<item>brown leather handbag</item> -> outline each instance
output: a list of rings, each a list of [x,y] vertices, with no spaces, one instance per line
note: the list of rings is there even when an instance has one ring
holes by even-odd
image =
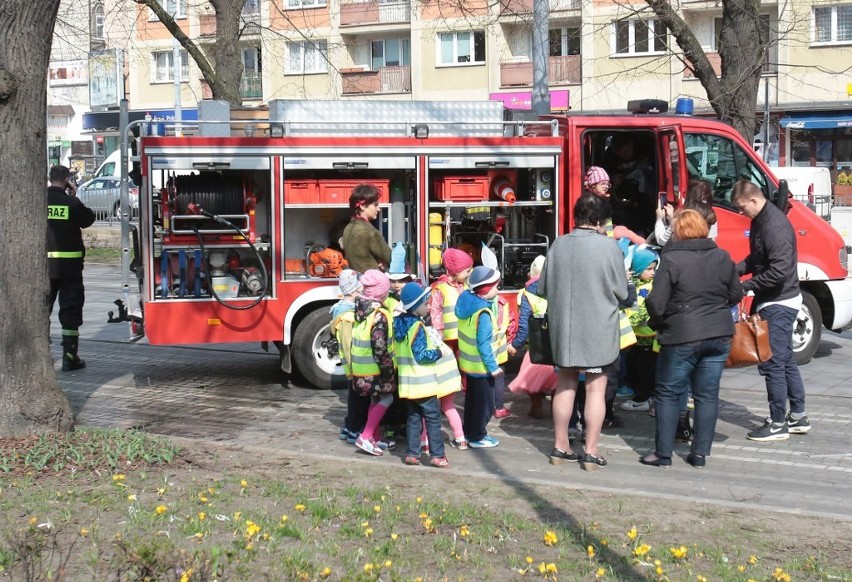
[[[772,356],[770,345],[768,322],[762,319],[757,313],[733,324],[735,328],[730,354],[725,364],[725,368],[738,368],[752,366],[768,361]]]

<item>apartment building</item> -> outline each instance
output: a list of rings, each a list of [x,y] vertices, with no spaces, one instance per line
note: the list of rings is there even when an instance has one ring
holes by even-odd
[[[242,14],[243,34],[239,42],[245,68],[241,88],[245,106],[262,105],[272,98],[325,99],[501,100],[512,108],[529,108],[532,79],[532,0],[246,0]],[[852,74],[847,71],[852,45],[852,3],[795,0],[762,3],[761,19],[773,44],[768,52],[758,99],[759,110],[767,100],[771,118],[768,127],[756,128],[756,137],[769,136],[769,159],[781,165],[826,165],[835,173],[852,167]],[[549,0],[548,69],[553,110],[622,112],[631,98],[658,98],[674,103],[678,97],[693,97],[698,114],[712,114],[703,87],[680,57],[679,47],[644,3],[626,4],[609,0]],[[104,0],[109,43],[124,54],[127,94],[135,114],[173,115],[175,99],[173,38],[149,10],[128,0]],[[682,0],[677,7],[720,72],[718,49],[722,10],[719,0]],[[211,6],[186,0],[161,0],[189,37],[208,49],[216,40],[216,22]],[[211,95],[196,65],[180,50],[180,93],[185,120],[193,117],[197,101]]]

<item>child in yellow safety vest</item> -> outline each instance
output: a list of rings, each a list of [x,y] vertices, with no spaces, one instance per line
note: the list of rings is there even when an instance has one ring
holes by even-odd
[[[509,388],[514,393],[525,393],[529,395],[530,403],[529,415],[533,418],[543,418],[543,397],[554,392],[558,379],[554,366],[532,363],[528,351],[525,355],[518,373],[514,380],[510,383]],[[520,350],[526,345],[529,332],[529,317],[541,317],[547,312],[547,300],[537,295],[537,285],[545,259],[544,255],[539,255],[534,260],[530,268],[529,278],[524,289],[518,293],[519,314],[518,319],[518,331],[514,338],[512,346]]]
[[[362,288],[358,273],[347,268],[340,273],[339,285],[342,297],[331,309],[332,318],[331,329],[338,344],[338,348],[341,364],[347,377],[347,413],[344,419],[344,425],[339,432],[339,438],[353,445],[363,429],[366,422],[370,398],[359,394],[354,390],[351,360],[351,352],[352,336],[355,320],[355,301],[360,295]]]
[[[499,349],[497,317],[492,310],[492,302],[498,294],[499,273],[491,268],[481,266],[473,269],[469,281],[470,289],[463,292],[456,305],[455,312],[459,322],[459,369],[467,378],[464,412],[464,430],[471,448],[488,448],[497,446],[500,442],[487,434],[487,425],[494,411],[494,391],[496,378],[504,374],[498,363],[496,354]]]
[[[430,301],[430,321],[433,328],[441,333],[442,339],[454,352],[458,354],[458,320],[455,314],[455,308],[459,297],[466,288],[473,266],[473,259],[468,253],[454,248],[449,248],[444,251],[442,260],[446,273],[433,283]],[[468,443],[463,430],[463,424],[454,402],[455,394],[450,394],[440,398],[441,408],[449,423],[453,434],[453,439],[450,444],[462,451],[467,448]]]
[[[383,304],[389,291],[389,281],[386,275],[380,271],[372,269],[365,272],[360,280],[363,287],[362,298],[358,298],[355,303],[355,323],[353,328],[351,350],[351,365],[354,389],[359,395],[371,397],[366,425],[354,445],[369,454],[378,456],[383,454],[383,448],[379,446],[378,429],[382,419],[393,401],[396,388],[392,338],[390,332],[391,316]]]
[[[423,448],[424,426],[432,466],[444,468],[449,466],[445,453],[445,448],[441,431],[441,414],[439,397],[457,393],[461,388],[461,380],[453,353],[431,328],[426,327],[422,318],[428,314],[428,300],[431,290],[411,281],[403,289],[400,296],[403,309],[394,319],[394,344],[398,373],[399,396],[407,403],[407,449],[404,464],[419,465]]]
[[[638,343],[624,350],[626,366],[626,381],[634,393],[632,398],[622,403],[621,408],[628,411],[649,411],[655,383],[657,354],[654,348],[656,333],[648,325],[649,316],[645,304],[645,299],[652,289],[654,275],[660,259],[654,251],[646,248],[635,250],[632,260],[632,269],[637,297],[636,305],[626,310]]]

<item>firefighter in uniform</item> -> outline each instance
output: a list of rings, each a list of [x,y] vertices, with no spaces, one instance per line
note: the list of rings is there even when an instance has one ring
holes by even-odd
[[[95,213],[76,198],[76,187],[70,177],[70,170],[64,166],[58,165],[50,168],[47,196],[48,213],[47,238],[48,268],[50,283],[48,306],[50,314],[58,295],[59,299],[59,320],[62,327],[62,371],[78,370],[85,367],[85,363],[78,355],[79,328],[83,321],[84,288],[83,281],[83,271],[85,251],[81,229],[89,227],[95,221]]]

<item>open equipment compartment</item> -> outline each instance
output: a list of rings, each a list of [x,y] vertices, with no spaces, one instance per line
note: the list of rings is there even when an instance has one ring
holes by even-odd
[[[545,255],[557,232],[557,213],[553,195],[558,168],[559,148],[530,153],[517,150],[495,148],[493,153],[486,155],[433,155],[428,158],[429,178],[429,272],[433,279],[442,273],[441,254],[448,246],[458,248],[471,254],[475,264],[482,264],[483,247],[489,249],[497,258],[503,289],[522,289],[527,279],[530,266],[537,255]]]
[[[270,243],[274,229],[272,208],[273,190],[272,164],[270,156],[210,156],[200,152],[188,152],[184,155],[150,155],[148,184],[164,184],[162,188],[153,188],[143,227],[143,236],[154,276],[147,281],[146,293],[151,301],[171,301],[175,300],[214,301],[235,300],[237,306],[273,296],[275,267]]]

